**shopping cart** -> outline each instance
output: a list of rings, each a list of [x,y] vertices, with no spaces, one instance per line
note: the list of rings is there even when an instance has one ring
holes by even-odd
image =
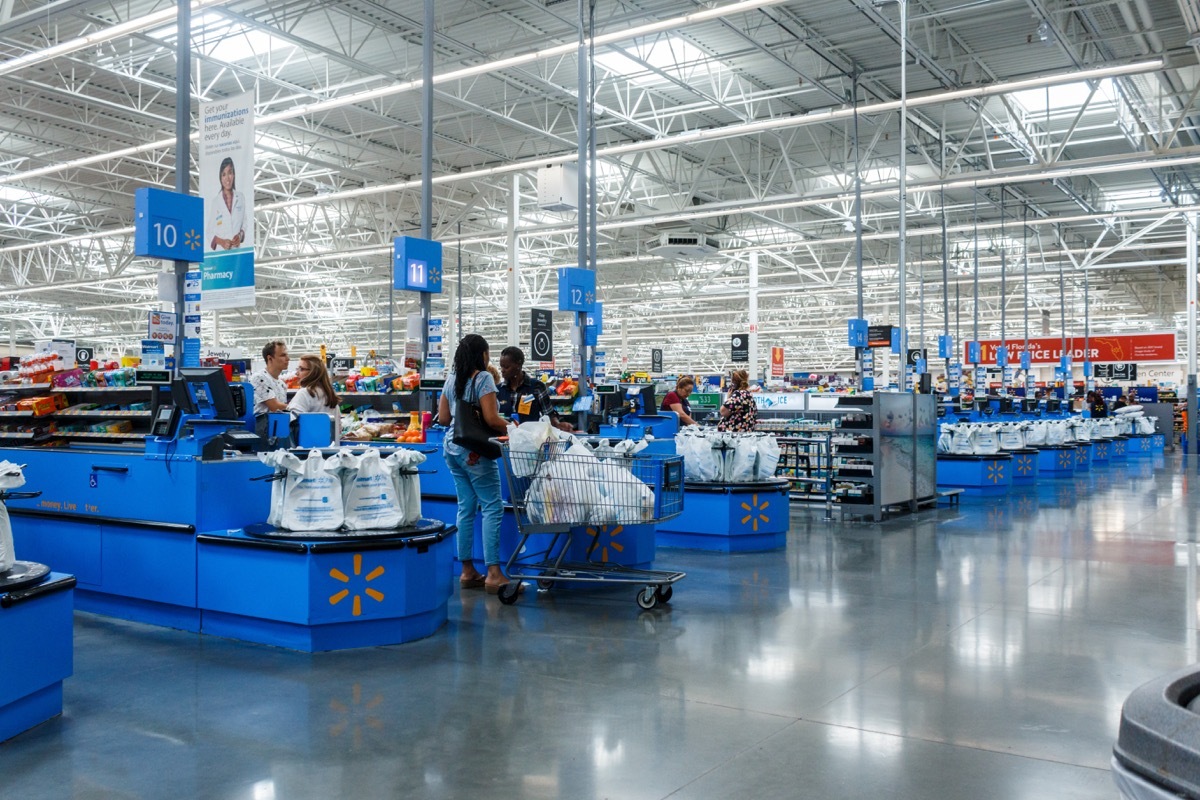
[[[567,582],[642,585],[635,599],[641,608],[650,609],[671,599],[674,584],[687,574],[682,572],[641,569],[591,560],[599,537],[595,537],[586,551],[586,561],[568,561],[567,557],[575,530],[590,524],[651,524],[674,518],[683,511],[683,457],[658,454],[623,454],[600,459],[576,440],[546,442],[535,450],[512,450],[507,440],[499,439],[512,504],[521,539],[505,568],[512,581],[501,588],[498,597],[504,605],[517,602],[521,580],[534,580],[543,591]],[[530,548],[530,536],[551,534],[545,548]]]

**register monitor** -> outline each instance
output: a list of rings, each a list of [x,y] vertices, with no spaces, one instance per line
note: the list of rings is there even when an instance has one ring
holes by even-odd
[[[172,384],[172,400],[183,414],[212,420],[239,421],[244,414],[244,408],[240,413],[223,370],[219,368],[184,368],[179,370],[179,375]]]
[[[1038,412],[1039,408],[1039,401],[1035,398],[1023,398],[1021,402],[1022,412],[1026,414],[1033,414]]]

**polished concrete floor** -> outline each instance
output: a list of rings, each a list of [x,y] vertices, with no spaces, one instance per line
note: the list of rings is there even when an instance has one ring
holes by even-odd
[[[825,523],[817,513],[796,512],[786,551],[731,556],[660,549],[659,564],[688,570],[669,607],[641,613],[629,593],[528,595],[512,608],[473,591],[451,601],[449,625],[433,637],[413,644],[313,656],[77,614],[75,676],[65,684],[65,715],[0,746],[0,796],[8,798],[624,798],[1116,798],[1107,767],[1123,700],[1136,686],[1198,659],[1196,530],[1200,509],[1198,474],[1170,456],[1018,491],[1000,501],[975,501],[875,524]]]

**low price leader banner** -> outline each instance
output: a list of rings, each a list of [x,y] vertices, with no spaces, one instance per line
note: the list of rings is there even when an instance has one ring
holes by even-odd
[[[1148,334],[1094,335],[1088,338],[1086,350],[1084,337],[1068,337],[1067,343],[1072,363],[1080,363],[1084,361],[1137,363],[1176,360],[1176,333],[1146,333]],[[1029,348],[1032,364],[1058,364],[1064,354],[1062,337],[1038,337],[1029,339]],[[1001,342],[997,340],[980,340],[982,364],[995,364],[997,349]],[[1025,349],[1024,339],[1006,339],[1010,364],[1019,361],[1020,355]],[[968,357],[967,347],[968,343],[964,343],[964,361]]]

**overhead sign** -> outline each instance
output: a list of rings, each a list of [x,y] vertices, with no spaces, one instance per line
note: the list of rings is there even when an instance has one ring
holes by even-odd
[[[255,303],[254,230],[254,90],[199,106],[199,148],[198,152],[199,192],[205,203],[205,219],[203,248],[202,289],[206,309],[253,307]]]
[[[1094,377],[1100,379],[1106,379],[1120,381],[1136,381],[1138,376],[1137,363],[1125,363],[1123,364],[1098,364],[1094,366]]]
[[[551,310],[539,309],[531,309],[531,348],[530,357],[532,361],[548,362],[553,360],[553,316]]]
[[[771,347],[771,376],[774,378],[780,378],[784,377],[784,347]]]
[[[749,334],[735,334],[731,336],[731,361],[735,363],[749,363]]]
[[[596,300],[595,272],[589,269],[573,268],[560,268],[558,272],[559,290],[558,300],[559,304],[558,310],[573,312],[590,312]]]
[[[434,294],[442,293],[442,242],[405,236],[394,238],[393,247],[393,289],[415,291]]]
[[[928,350],[923,348],[921,349],[907,349],[907,364],[914,366],[916,366],[919,360],[928,362]]]
[[[1176,336],[1174,332],[1162,333],[1128,334],[1101,336],[1091,336],[1087,341],[1087,349],[1083,337],[1068,337],[1066,355],[1073,361],[1139,363],[1176,360]],[[1062,337],[1039,337],[1030,339],[1028,350],[1032,364],[1059,364],[1064,355]],[[1000,340],[981,340],[982,362],[994,363]],[[1006,340],[1010,358],[1016,353],[1025,352],[1025,340]]]
[[[890,325],[872,325],[868,327],[867,336],[867,346],[873,348],[879,348],[890,347],[892,343],[892,330],[894,326]]]
[[[134,255],[177,261],[196,262],[204,261],[203,232],[204,204],[202,198],[150,187],[135,190],[135,232]]]
[[[77,343],[75,350],[75,364],[82,366],[88,366],[95,356],[93,347],[84,346]]]
[[[592,309],[586,315],[585,338],[585,345],[593,347],[597,346],[599,337],[603,332],[603,303],[599,302],[595,302]]]
[[[662,373],[663,369],[663,351],[660,349],[652,349],[651,356],[651,373]]]

